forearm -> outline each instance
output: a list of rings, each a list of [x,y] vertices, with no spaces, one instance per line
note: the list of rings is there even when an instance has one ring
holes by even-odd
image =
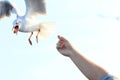
[[[104,75],[108,73],[103,69],[90,61],[83,56],[81,55],[80,54],[78,51],[72,50],[74,51],[71,51],[70,59],[71,57],[71,59],[83,74],[90,80],[98,80]]]
[[[58,47],[56,47],[59,52],[63,55],[71,58],[71,59],[74,63],[85,76],[90,80],[107,80],[105,79],[109,80],[107,79],[112,80],[115,78],[113,77],[112,76],[108,74],[108,72],[103,69],[99,66],[95,64],[83,56],[77,51],[75,49],[71,44],[72,43],[68,43],[70,42],[61,36],[58,36],[59,42],[58,40],[57,46]]]

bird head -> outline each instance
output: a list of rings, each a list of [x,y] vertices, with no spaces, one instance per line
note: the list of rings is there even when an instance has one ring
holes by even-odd
[[[13,24],[13,28],[12,29],[14,34],[17,34],[20,28],[22,21],[23,20],[18,19],[14,21]]]

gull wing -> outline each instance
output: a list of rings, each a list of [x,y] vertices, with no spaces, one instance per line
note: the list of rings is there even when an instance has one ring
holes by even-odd
[[[15,6],[8,1],[0,1],[0,19],[5,18],[3,17],[8,17],[12,14],[10,13],[15,13],[17,15],[18,14],[16,9]]]
[[[44,0],[25,0],[26,8],[26,12],[25,16],[28,17],[30,17],[33,16],[31,17],[36,16],[47,14],[46,13],[45,3]]]

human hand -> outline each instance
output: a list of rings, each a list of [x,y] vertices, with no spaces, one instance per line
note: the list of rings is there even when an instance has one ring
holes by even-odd
[[[62,55],[70,57],[71,53],[72,55],[73,48],[71,44],[68,40],[63,37],[59,35],[58,34],[58,38],[59,40],[56,47],[57,49]]]

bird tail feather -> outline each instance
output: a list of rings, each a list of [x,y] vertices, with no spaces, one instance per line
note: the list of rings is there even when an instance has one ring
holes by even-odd
[[[40,26],[40,32],[38,36],[40,38],[45,39],[50,37],[55,31],[55,23],[49,22],[45,22],[47,23],[41,23]],[[34,35],[37,35],[38,31],[36,31],[35,30]]]

